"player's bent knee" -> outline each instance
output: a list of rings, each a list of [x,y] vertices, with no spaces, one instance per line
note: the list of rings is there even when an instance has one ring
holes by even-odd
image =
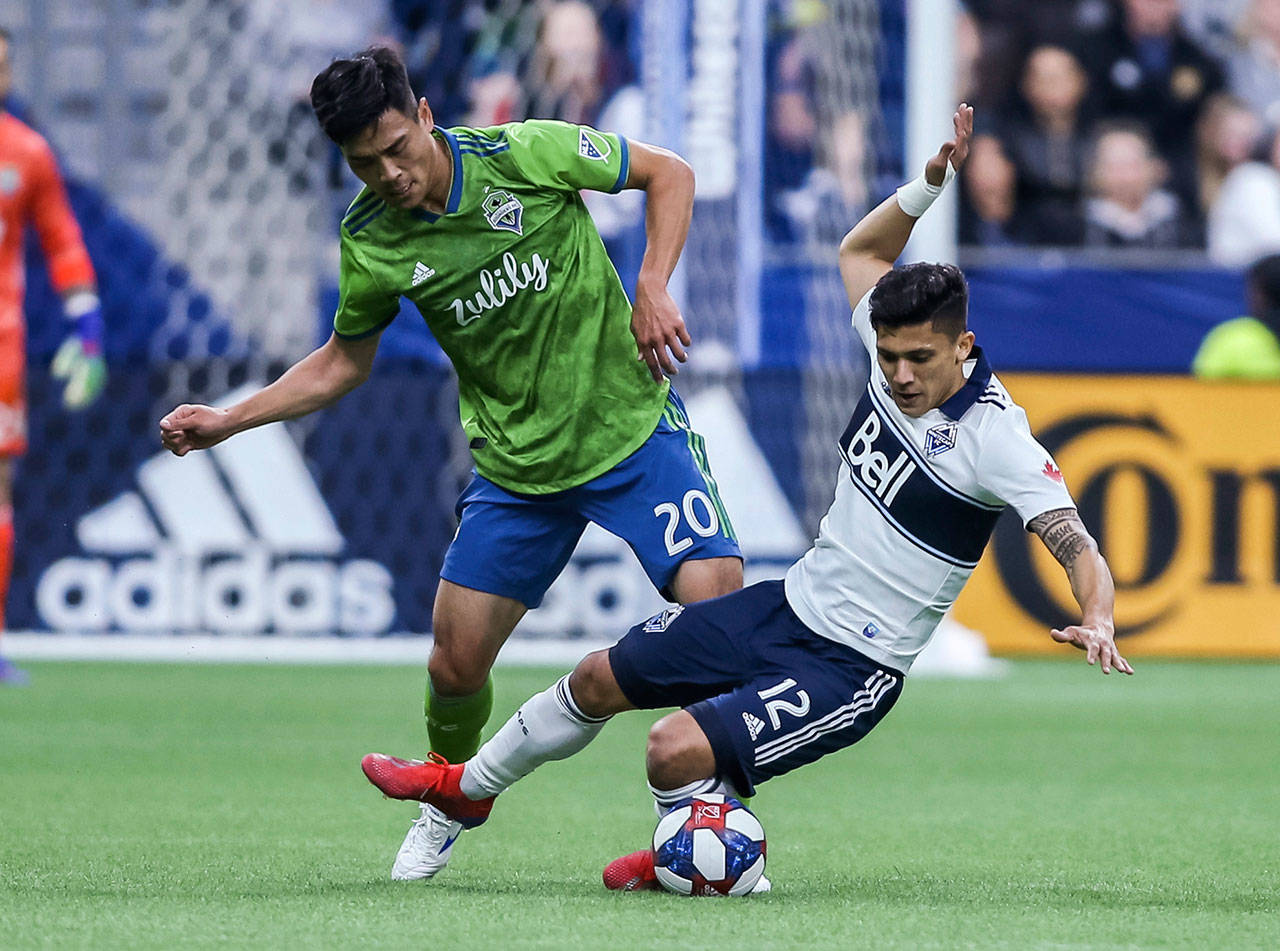
[[[489,675],[489,666],[478,662],[473,658],[467,658],[438,648],[433,648],[428,663],[428,673],[432,688],[438,695],[452,697],[462,697],[471,695],[483,689]]]
[[[714,753],[708,739],[695,719],[686,711],[679,711],[658,721],[650,730],[646,751],[646,766],[649,782],[658,789],[672,789],[715,775],[716,769]]]
[[[605,649],[587,654],[570,675],[569,685],[574,701],[583,713],[591,717],[604,717],[633,708],[616,682],[609,659],[609,651]]]
[[[741,589],[743,585],[743,562],[737,557],[718,557],[719,558],[689,560],[681,564],[671,584],[671,591],[681,604],[687,604],[722,596]]]

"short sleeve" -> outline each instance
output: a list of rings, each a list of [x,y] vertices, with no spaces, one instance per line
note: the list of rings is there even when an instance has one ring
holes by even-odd
[[[868,290],[855,307],[852,316],[852,325],[866,349],[874,357],[876,350],[876,336],[870,320],[870,298],[873,290]]]
[[[506,132],[512,158],[528,181],[533,184],[568,191],[584,189],[614,193],[624,188],[629,172],[629,152],[626,139],[622,136],[556,120],[530,120],[507,127]]]
[[[377,281],[360,249],[345,234],[342,241],[339,275],[339,303],[334,319],[334,331],[338,336],[350,339],[360,339],[381,331],[395,318],[400,308],[398,295],[388,294]]]
[[[978,464],[978,479],[981,486],[1001,501],[1014,508],[1025,525],[1037,516],[1051,510],[1076,507],[1060,470],[1048,451],[1041,446],[1031,433],[1024,412],[1016,405],[1000,411],[999,421],[986,433]]]

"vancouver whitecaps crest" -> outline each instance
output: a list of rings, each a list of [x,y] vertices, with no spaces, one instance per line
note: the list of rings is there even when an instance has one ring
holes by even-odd
[[[518,262],[514,254],[509,251],[503,254],[500,267],[482,269],[478,277],[479,289],[467,299],[455,298],[451,303],[453,313],[459,325],[463,326],[502,306],[527,287],[539,292],[546,288],[548,271],[551,262],[535,251],[527,262]]]

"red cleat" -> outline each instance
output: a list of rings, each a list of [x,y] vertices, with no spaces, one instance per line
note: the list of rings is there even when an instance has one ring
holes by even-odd
[[[473,828],[483,823],[489,816],[495,796],[473,801],[461,791],[459,783],[464,769],[463,765],[451,765],[436,753],[428,753],[428,761],[409,760],[378,753],[366,755],[362,760],[362,769],[369,781],[390,798],[422,801],[434,806],[451,819],[460,823],[466,828]]]
[[[629,891],[660,889],[654,869],[653,852],[647,849],[634,852],[616,859],[607,865],[603,872],[603,883],[607,889]]]

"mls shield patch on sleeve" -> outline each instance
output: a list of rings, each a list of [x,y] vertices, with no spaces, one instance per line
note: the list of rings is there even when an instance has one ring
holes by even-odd
[[[585,158],[605,162],[611,154],[611,147],[606,138],[598,132],[582,128],[579,134],[579,155]]]

